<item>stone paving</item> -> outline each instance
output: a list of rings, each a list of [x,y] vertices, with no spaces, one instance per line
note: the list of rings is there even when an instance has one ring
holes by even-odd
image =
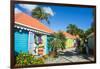
[[[57,58],[48,58],[45,62],[45,64],[56,63],[67,63],[80,62],[85,62],[94,61],[94,58],[92,57],[88,57],[85,55],[79,54],[77,55],[76,51],[75,53],[75,48],[69,48],[71,49],[67,49],[62,52],[59,53],[59,57]]]

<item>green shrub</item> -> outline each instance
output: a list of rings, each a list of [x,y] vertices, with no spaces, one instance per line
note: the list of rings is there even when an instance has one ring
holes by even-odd
[[[37,48],[44,48],[44,46],[40,46]]]
[[[19,65],[23,66],[21,65],[26,65],[39,64],[44,64],[44,60],[39,58],[36,58],[34,55],[26,53],[21,52],[21,54],[20,52],[18,56],[16,56],[16,63],[17,67]]]
[[[43,58],[46,59],[50,56],[47,55],[44,55]]]

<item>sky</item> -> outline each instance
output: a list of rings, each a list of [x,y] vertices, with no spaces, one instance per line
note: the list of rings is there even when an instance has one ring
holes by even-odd
[[[78,27],[84,30],[88,29],[89,28],[90,28],[93,18],[93,8],[89,8],[77,7],[65,6],[61,6],[47,5],[43,4],[45,5],[39,5],[43,7],[46,13],[50,13],[51,15],[50,19],[49,17],[50,24],[49,26],[46,22],[42,23],[44,24],[54,31],[55,31],[55,32],[60,30],[65,31],[66,31],[66,27],[70,24],[74,24]],[[31,13],[32,9],[36,8],[38,5],[36,5],[32,4],[34,5],[30,4],[32,5],[26,4],[16,4],[15,7],[15,11],[16,13],[23,12],[31,16]]]

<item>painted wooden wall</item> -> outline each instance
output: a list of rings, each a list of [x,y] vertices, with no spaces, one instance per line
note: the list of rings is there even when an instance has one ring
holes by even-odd
[[[14,34],[14,42],[15,52],[19,52],[18,53],[22,51],[23,52],[28,52],[28,31],[15,29]]]
[[[15,52],[16,52],[20,53],[21,51],[24,52],[28,53],[29,52],[31,54],[38,55],[37,52],[38,54],[38,49],[35,54],[34,50],[36,46],[37,47],[34,42],[34,36],[35,36],[33,32],[29,32],[25,30],[15,29],[14,32],[14,42]],[[44,55],[48,54],[49,52],[47,41],[47,35],[42,35],[43,44],[42,44],[44,47]]]
[[[70,48],[74,46],[74,40],[73,39],[69,39],[69,37],[66,41],[66,48]]]

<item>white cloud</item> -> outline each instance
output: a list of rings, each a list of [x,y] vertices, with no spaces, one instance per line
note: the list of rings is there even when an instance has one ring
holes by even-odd
[[[15,15],[17,13],[21,13],[22,11],[17,8],[15,8]]]
[[[38,5],[25,4],[19,4],[21,7],[26,9],[27,11],[25,12],[31,13],[33,9],[35,9]],[[52,16],[54,16],[54,14],[53,10],[49,7],[43,7],[44,11]]]
[[[44,11],[49,14],[53,16],[54,16],[54,14],[53,10],[49,7],[43,7]]]
[[[32,9],[34,9],[39,5],[34,5],[24,4],[20,4],[20,6],[28,10],[28,11],[32,11]]]

